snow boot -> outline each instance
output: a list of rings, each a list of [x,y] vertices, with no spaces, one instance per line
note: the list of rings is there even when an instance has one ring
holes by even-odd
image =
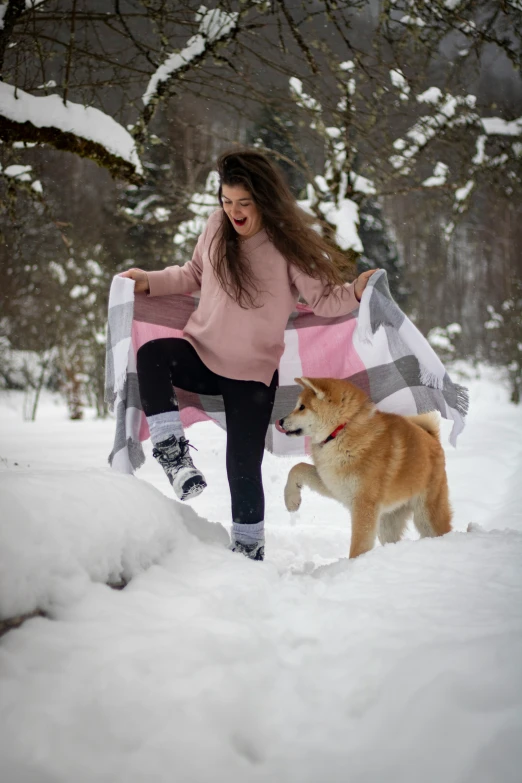
[[[240,553],[253,560],[260,561],[264,561],[264,539],[250,544],[246,544],[239,541],[232,541],[229,547],[231,551]]]
[[[178,439],[173,435],[159,443],[153,448],[153,456],[163,468],[172,486],[175,493],[180,500],[184,500],[198,496],[207,485],[202,473],[194,466],[189,451],[189,442],[183,437]]]

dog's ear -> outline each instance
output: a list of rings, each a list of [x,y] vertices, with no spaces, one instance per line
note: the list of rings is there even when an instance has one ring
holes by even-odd
[[[301,378],[294,378],[295,382],[302,386],[304,388],[308,388],[315,393],[318,399],[322,400],[325,396],[325,392],[320,387],[320,379],[312,379],[303,377]]]

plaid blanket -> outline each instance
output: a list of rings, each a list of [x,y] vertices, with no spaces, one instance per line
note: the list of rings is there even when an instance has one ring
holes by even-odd
[[[365,390],[380,410],[409,415],[435,410],[454,422],[449,441],[455,446],[458,434],[462,431],[468,407],[468,394],[465,388],[452,382],[443,365],[427,341],[392,299],[385,271],[380,270],[370,278],[357,312],[329,319],[317,316],[306,306],[298,304],[285,329],[285,350],[279,366],[279,386],[265,447],[275,454],[304,454],[308,450],[304,439],[289,439],[275,428],[274,422],[292,410],[301,389],[294,382],[295,377],[336,377],[348,380]],[[137,350],[147,341],[163,337],[181,337],[184,326],[197,305],[198,299],[188,295],[158,297],[134,296],[134,281],[117,276],[112,283],[109,300],[106,376],[106,401],[115,411],[116,423],[115,442],[108,460],[114,469],[131,473],[145,461],[141,444],[149,435],[146,419],[141,408],[135,361]],[[177,390],[182,422],[186,428],[195,422],[211,420],[226,427],[222,397],[199,395]]]

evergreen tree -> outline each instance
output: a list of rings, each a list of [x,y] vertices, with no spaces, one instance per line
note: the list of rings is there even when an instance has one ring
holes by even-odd
[[[274,105],[268,104],[263,106],[254,125],[247,134],[247,144],[266,148],[276,153],[278,165],[283,171],[293,194],[297,198],[301,196],[306,186],[306,180],[301,170],[297,167],[292,166],[286,158],[298,164],[296,153],[289,139],[295,137],[293,132],[296,122],[290,113],[279,111]]]
[[[357,260],[357,273],[373,268],[380,268],[386,270],[388,277],[391,292],[397,302],[402,306],[407,298],[407,290],[402,280],[401,273],[401,261],[394,237],[383,213],[382,207],[378,200],[373,199],[364,201],[360,208],[360,215],[359,234],[364,250]]]
[[[512,294],[510,298],[504,301],[497,311],[493,306],[488,305],[489,320],[484,324],[489,336],[490,361],[506,368],[511,388],[511,401],[516,404],[520,403],[522,392],[522,279],[516,277],[512,282]]]

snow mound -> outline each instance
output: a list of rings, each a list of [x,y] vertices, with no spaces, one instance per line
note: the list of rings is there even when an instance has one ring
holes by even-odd
[[[224,528],[200,518],[192,509],[168,498],[149,484],[132,477],[118,474],[108,469],[60,470],[27,470],[17,467],[0,473],[0,620],[40,609],[47,612],[81,598],[90,582],[115,583],[132,578],[178,546],[185,546],[191,532],[204,540],[225,543],[229,540]]]
[[[110,781],[169,783],[173,779],[192,782],[269,783],[273,781],[378,783],[389,780],[405,783],[517,783],[520,767],[522,624],[522,535],[515,531],[483,531],[475,525],[470,532],[385,546],[353,561],[344,560],[306,573],[280,573],[272,562],[255,563],[189,536],[158,563],[139,575],[121,593],[92,583],[82,600],[58,609],[53,621],[37,618],[7,635],[0,649],[4,727],[0,735],[0,752],[8,781]]]

